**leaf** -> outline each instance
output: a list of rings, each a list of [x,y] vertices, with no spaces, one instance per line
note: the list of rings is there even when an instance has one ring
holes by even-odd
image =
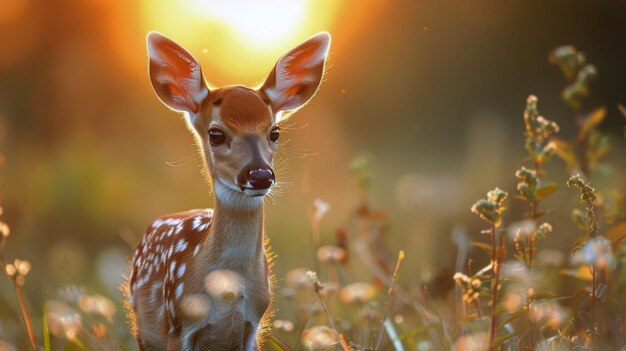
[[[524,309],[520,309],[508,315],[504,320],[500,322],[500,327],[498,328],[502,328],[507,324],[519,318],[527,315],[527,311]]]
[[[611,242],[616,243],[617,243],[626,238],[626,221],[622,221],[617,223],[610,227],[607,231],[606,236]]]
[[[556,137],[551,139],[550,144],[553,148],[556,155],[558,157],[565,162],[568,168],[571,169],[575,168],[577,163],[576,154],[573,147],[572,143],[566,141]]]
[[[583,123],[579,131],[578,138],[581,139],[594,128],[603,121],[606,115],[606,108],[600,107],[590,112],[583,122]]]
[[[558,187],[556,183],[551,183],[544,185],[536,189],[536,195],[539,199],[543,199],[545,198],[555,191]]]
[[[560,274],[571,277],[576,278],[581,280],[590,281],[592,280],[592,276],[590,272],[589,267],[585,266],[580,266],[579,268],[565,269],[561,269],[559,272]]]
[[[571,247],[572,251],[574,251],[578,250],[582,246],[584,242],[588,240],[588,235],[584,235],[579,237],[572,243]]]
[[[472,246],[482,249],[484,251],[491,257],[493,251],[491,245],[483,242],[472,242],[471,245]]]

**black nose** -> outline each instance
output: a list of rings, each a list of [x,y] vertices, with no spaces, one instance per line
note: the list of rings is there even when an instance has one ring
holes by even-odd
[[[269,168],[256,168],[250,169],[247,173],[247,183],[249,183],[251,188],[257,190],[270,188],[275,182],[275,177],[273,171]]]

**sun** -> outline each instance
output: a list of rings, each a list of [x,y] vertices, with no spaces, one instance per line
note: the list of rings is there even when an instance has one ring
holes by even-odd
[[[218,86],[235,83],[255,85],[268,74],[278,58],[291,48],[317,32],[324,31],[332,31],[332,26],[340,7],[340,1],[333,0],[147,0],[141,0],[142,25],[144,32],[157,31],[174,40],[191,52],[200,62],[209,82]]]
[[[239,0],[187,0],[185,5],[190,12],[228,27],[235,33],[238,38],[249,45],[261,47],[280,45],[297,31],[298,25],[302,23],[308,4],[308,0],[265,0],[261,1]]]

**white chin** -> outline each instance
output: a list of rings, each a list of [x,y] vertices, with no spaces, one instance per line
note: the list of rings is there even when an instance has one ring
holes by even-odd
[[[266,189],[245,189],[243,192],[246,196],[251,197],[259,197],[264,196],[269,193],[270,189],[270,188]]]

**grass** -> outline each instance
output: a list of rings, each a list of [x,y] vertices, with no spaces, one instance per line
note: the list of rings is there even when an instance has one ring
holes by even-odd
[[[312,270],[292,269],[284,278],[285,288],[275,290],[275,299],[283,302],[284,308],[278,312],[264,347],[273,350],[518,350],[599,350],[618,349],[626,344],[624,319],[626,311],[626,213],[622,204],[611,201],[593,186],[594,174],[610,166],[602,163],[611,148],[608,140],[598,127],[606,116],[603,106],[585,113],[582,101],[589,95],[590,85],[597,68],[587,63],[584,55],[569,45],[554,50],[548,59],[562,71],[566,84],[562,94],[563,101],[571,108],[576,135],[571,141],[559,136],[559,125],[540,114],[538,97],[530,95],[522,112],[527,159],[512,176],[519,181],[516,188],[506,191],[496,188],[468,209],[487,225],[482,233],[487,240],[470,243],[463,232],[455,237],[459,253],[454,272],[447,272],[420,287],[412,280],[402,276],[402,262],[411,252],[410,246],[396,256],[385,247],[388,213],[376,208],[369,199],[373,180],[368,157],[359,156],[349,165],[359,191],[356,206],[348,216],[349,227],[337,230],[334,237],[322,230],[321,222],[331,207],[319,199],[312,205],[310,249],[313,253]],[[121,350],[134,349],[127,327],[111,299],[86,289],[69,286],[52,299],[45,301],[40,323],[33,323],[23,289],[30,267],[29,262],[17,259],[6,261],[2,245],[9,238],[9,224],[0,221],[0,261],[15,293],[15,305],[23,323],[21,332],[0,329],[0,350],[22,349],[43,350]],[[571,239],[571,263],[551,264],[537,258],[548,248],[543,242],[548,236],[566,236]],[[574,198],[578,192],[581,206],[569,209],[564,205],[556,212],[544,209],[544,201],[557,191],[569,191]],[[562,160],[571,177],[567,182],[550,178],[542,166],[554,158]],[[559,216],[568,216],[571,209],[574,222],[582,229],[578,237],[560,231],[551,224]],[[503,214],[512,201],[521,201],[527,210],[521,218],[505,221]],[[567,288],[550,289],[546,282],[559,279]],[[467,256],[472,246],[484,250],[484,259],[479,255]],[[356,279],[356,270],[368,272],[365,279]],[[618,108],[626,118],[626,111],[621,104]],[[475,267],[481,261],[489,262],[484,266]]]

